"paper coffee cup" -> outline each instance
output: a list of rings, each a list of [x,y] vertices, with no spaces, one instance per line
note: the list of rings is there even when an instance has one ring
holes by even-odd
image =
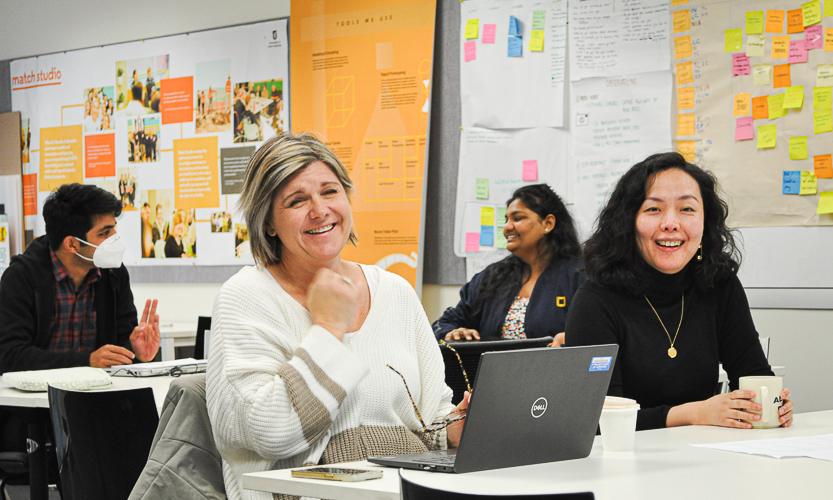
[[[637,414],[640,406],[635,400],[619,397],[607,396],[605,402],[599,422],[604,450],[609,451],[631,451],[634,447],[635,433]]]
[[[783,379],[779,376],[748,376],[739,378],[739,390],[755,391],[756,395],[753,401],[762,406],[762,411],[746,410],[747,411],[761,415],[761,419],[757,421],[749,421],[753,428],[772,428],[781,426],[780,419],[779,410],[782,405],[781,394],[783,387]]]

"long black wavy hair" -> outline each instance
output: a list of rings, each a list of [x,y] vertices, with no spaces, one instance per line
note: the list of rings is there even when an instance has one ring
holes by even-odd
[[[566,206],[558,195],[547,184],[536,184],[522,187],[516,190],[506,203],[507,207],[515,200],[519,200],[543,220],[552,213],[556,221],[552,230],[544,235],[539,242],[539,253],[547,262],[547,267],[558,260],[568,258],[578,258],[581,254],[581,248],[573,219]],[[486,300],[494,297],[502,298],[519,291],[525,281],[531,276],[531,266],[513,254],[487,268],[489,273],[484,277],[475,306],[475,312],[479,314]]]
[[[734,236],[727,226],[728,206],[720,197],[718,183],[714,175],[687,161],[678,153],[654,154],[636,164],[620,178],[605,207],[600,213],[594,234],[585,242],[583,249],[585,268],[588,278],[600,285],[635,294],[644,293],[646,265],[638,247],[636,231],[636,217],[646,197],[649,186],[657,173],[673,168],[679,169],[692,177],[699,184],[704,210],[704,227],[702,239],[702,260],[695,262],[693,270],[694,280],[701,290],[706,290],[737,273],[741,258]]]

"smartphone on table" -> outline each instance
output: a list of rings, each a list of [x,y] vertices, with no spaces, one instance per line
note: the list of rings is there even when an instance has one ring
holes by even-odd
[[[320,479],[339,481],[361,481],[380,478],[384,475],[382,470],[374,470],[352,469],[325,467],[317,467],[313,468],[292,470],[291,476],[298,477]]]

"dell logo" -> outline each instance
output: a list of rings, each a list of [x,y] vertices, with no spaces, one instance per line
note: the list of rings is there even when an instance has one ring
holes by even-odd
[[[533,404],[531,410],[531,414],[533,418],[539,418],[546,412],[548,404],[546,398],[542,397],[536,400]]]

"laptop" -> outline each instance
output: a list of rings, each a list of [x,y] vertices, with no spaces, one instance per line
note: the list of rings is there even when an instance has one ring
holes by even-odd
[[[530,349],[501,352],[487,352],[482,355],[464,428],[458,449],[383,457],[369,457],[367,461],[384,466],[442,472],[462,473],[582,458],[587,457],[591,451],[618,349],[616,344],[592,346]]]

